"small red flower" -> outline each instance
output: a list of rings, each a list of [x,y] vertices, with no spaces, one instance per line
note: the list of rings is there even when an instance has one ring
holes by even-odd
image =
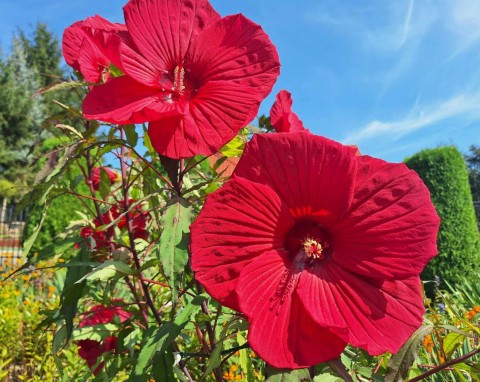
[[[106,171],[108,175],[110,180],[110,184],[112,184],[121,179],[120,175],[116,172],[112,170],[108,167],[96,167],[92,169],[91,178],[92,183],[94,190],[99,190],[99,188],[101,177],[101,169],[105,170]]]
[[[126,74],[93,89],[87,96],[83,104],[83,112],[86,118],[121,124],[150,122],[148,133],[154,147],[160,154],[174,158],[184,158],[200,154],[211,155],[235,136],[237,132],[255,117],[260,103],[270,92],[279,73],[279,63],[277,51],[261,27],[239,14],[221,18],[207,0],[130,0],[124,8],[125,20],[129,32],[109,33],[93,33],[98,48]]]
[[[80,236],[87,238],[91,237],[95,242],[95,247],[97,250],[108,249],[112,243],[115,247],[114,237],[115,231],[113,226],[105,229],[104,227],[116,220],[127,211],[125,201],[123,201],[118,205],[111,207],[108,211],[101,215],[101,219],[95,218],[93,221],[95,228],[89,227],[83,227],[80,232]],[[150,218],[148,212],[142,210],[142,206],[140,204],[129,210],[129,214],[132,224],[133,238],[146,240],[148,235],[146,227],[149,219]],[[127,230],[127,222],[126,215],[123,215],[115,225],[121,230]],[[128,205],[131,205],[136,201],[130,198]]]
[[[101,342],[89,339],[77,341],[78,353],[81,358],[85,359],[90,369],[92,369],[93,374],[96,375],[101,371],[105,364],[102,361],[94,370],[93,368],[97,363],[98,357],[107,352],[113,351],[117,351],[117,337],[113,336],[110,336]],[[105,324],[113,322],[117,316],[117,320],[122,323],[130,318],[131,314],[125,311],[118,306],[114,306],[106,307],[102,305],[97,305],[92,308],[88,316],[80,322],[79,327],[93,326],[101,324]]]
[[[191,230],[192,267],[196,278],[214,298],[229,307],[244,313],[250,322],[248,341],[256,353],[272,366],[284,368],[307,367],[339,356],[347,343],[366,349],[372,356],[388,351],[395,353],[421,324],[424,311],[419,275],[428,261],[437,254],[436,239],[439,221],[425,186],[417,175],[402,164],[392,164],[367,156],[357,156],[357,149],[305,132],[257,135],[248,144],[232,178],[218,191],[208,196],[206,203]]]
[[[302,122],[295,113],[291,109],[293,101],[289,92],[285,90],[281,90],[276,96],[276,100],[271,109],[270,114],[270,120],[271,124],[277,132],[290,132],[301,131],[305,129]]]
[[[91,40],[90,36],[96,31],[102,31],[106,33],[116,33],[126,30],[125,25],[119,24],[114,24],[97,15],[75,23],[65,29],[62,41],[62,49],[65,60],[69,65],[84,76],[85,80],[93,83],[104,82],[110,78],[110,68],[111,60],[107,58]]]

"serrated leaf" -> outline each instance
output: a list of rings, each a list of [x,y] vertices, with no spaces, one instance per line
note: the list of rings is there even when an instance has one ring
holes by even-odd
[[[162,353],[169,347],[171,343],[180,333],[188,323],[191,317],[193,317],[200,308],[202,303],[207,300],[207,296],[198,295],[187,305],[183,309],[175,318],[173,322],[164,323],[160,328],[149,328],[145,333],[144,337],[146,340],[140,352],[134,371],[130,376],[129,381],[134,382],[139,382],[143,380],[142,376],[146,374],[146,370],[150,367],[153,359],[156,355]]]
[[[455,350],[462,345],[466,338],[467,338],[465,334],[461,333],[453,332],[451,332],[447,334],[443,340],[443,347],[447,357],[448,358],[452,355]]]
[[[138,139],[138,135],[135,128],[135,125],[131,124],[129,125],[125,125],[124,127],[124,131],[125,131],[128,144],[132,147],[134,147],[137,145]]]
[[[89,267],[85,266],[80,266],[76,267],[69,267],[66,274],[65,283],[60,298],[61,301],[60,312],[65,321],[66,333],[67,342],[70,338],[73,331],[73,320],[76,314],[79,300],[83,295],[83,291],[85,286],[85,281],[77,283],[81,278],[83,278],[88,271]],[[86,243],[82,242],[78,254],[70,261],[86,262],[91,258]]]
[[[307,369],[287,370],[289,369],[277,369],[267,365],[265,372],[268,377],[264,382],[310,382],[312,381],[309,370]]]
[[[94,269],[79,280],[77,282],[78,284],[87,280],[92,281],[105,281],[113,279],[118,279],[122,278],[126,276],[135,274],[135,271],[131,268],[125,263],[121,261],[107,260]]]
[[[35,93],[35,96],[41,95],[50,92],[61,90],[68,90],[79,87],[82,87],[90,85],[88,82],[82,81],[67,81],[69,82],[65,82],[57,83],[41,89]]]
[[[161,219],[163,230],[160,239],[160,251],[159,258],[165,274],[169,281],[172,288],[172,299],[176,301],[177,280],[184,269],[188,261],[189,227],[192,221],[192,208],[184,198],[177,198],[175,202],[168,207]]]
[[[81,139],[83,139],[84,138],[82,134],[77,130],[73,127],[69,125],[61,124],[57,124],[55,127],[60,129],[69,131],[73,133],[75,135]]]
[[[433,326],[429,325],[424,325],[415,331],[408,341],[404,344],[397,354],[392,356],[388,362],[387,368],[387,372],[385,376],[385,382],[402,382],[407,377],[409,369],[413,364],[417,356],[420,345],[423,339],[433,330]]]

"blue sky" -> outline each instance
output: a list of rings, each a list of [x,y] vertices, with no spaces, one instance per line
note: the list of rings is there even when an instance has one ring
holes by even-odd
[[[445,144],[455,144],[465,153],[470,144],[480,144],[480,0],[366,0],[361,2],[354,0],[337,1],[333,0],[212,0],[212,4],[222,15],[242,13],[263,26],[278,49],[282,66],[282,72],[272,93],[264,102],[260,112],[268,113],[277,90],[286,89],[293,93],[294,109],[311,131],[345,143],[356,143],[362,153],[393,161],[400,161],[419,150]],[[12,35],[18,26],[27,31],[38,21],[45,22],[60,37],[63,29],[75,21],[97,13],[113,21],[123,21],[121,8],[126,1],[60,0],[0,0],[3,19],[0,25],[1,45],[4,51],[9,49]]]

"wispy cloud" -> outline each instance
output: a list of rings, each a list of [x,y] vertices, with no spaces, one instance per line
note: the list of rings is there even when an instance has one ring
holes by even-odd
[[[436,10],[428,1],[418,4],[413,0],[407,2],[383,2],[381,6],[369,7],[364,4],[360,5],[350,4],[342,6],[337,2],[322,1],[315,12],[310,12],[305,15],[307,19],[327,26],[331,28],[336,28],[351,35],[369,49],[385,51],[397,51],[413,39],[419,40],[430,28],[437,16]]]
[[[375,139],[382,139],[390,142],[394,142],[403,136],[450,119],[457,118],[461,118],[471,120],[480,120],[480,92],[472,94],[462,94],[445,101],[432,106],[420,108],[416,106],[402,119],[395,121],[385,121],[375,120],[369,123],[364,127],[348,135],[343,141],[346,143],[358,143]]]
[[[455,50],[453,57],[472,47],[480,42],[480,1],[464,0],[449,0],[447,12],[445,12],[445,24],[448,30],[452,31],[456,38],[455,45]]]

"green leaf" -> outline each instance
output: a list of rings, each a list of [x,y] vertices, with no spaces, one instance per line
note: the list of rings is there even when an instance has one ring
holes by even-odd
[[[84,87],[89,85],[89,83],[88,82],[80,81],[67,81],[65,82],[57,83],[39,90],[35,95],[39,95],[44,94],[50,92],[61,90],[68,90],[79,87]]]
[[[72,338],[76,341],[83,340],[87,339],[101,342],[108,337],[112,335],[113,332],[117,332],[119,330],[119,326],[111,323],[106,324],[100,324],[92,326],[87,326],[80,328],[74,329],[72,334]]]
[[[192,207],[188,205],[187,201],[182,198],[177,198],[166,210],[161,219],[163,230],[160,239],[160,251],[159,258],[165,274],[169,281],[172,288],[172,299],[176,301],[177,280],[184,269],[188,261],[189,227],[192,221]]]
[[[173,322],[165,323],[159,328],[149,328],[144,334],[145,342],[140,352],[134,371],[131,375],[129,381],[133,382],[142,381],[142,376],[146,374],[147,369],[150,367],[155,356],[165,351],[180,333],[188,323],[191,317],[193,317],[200,308],[202,303],[207,300],[207,297],[202,295],[198,295],[187,305],[183,309],[175,318]]]
[[[66,130],[73,133],[75,135],[81,139],[83,139],[84,138],[82,134],[77,130],[73,127],[69,125],[62,124],[58,124],[54,127],[64,130]]]
[[[134,275],[136,272],[125,263],[121,261],[107,260],[94,269],[79,280],[77,282],[78,284],[87,280],[92,281],[105,281],[113,279],[119,279],[129,275]]]
[[[413,364],[417,356],[420,345],[423,339],[433,330],[433,326],[429,325],[423,325],[415,331],[409,340],[405,343],[397,354],[391,357],[388,363],[388,369],[385,378],[385,382],[402,382],[407,377],[409,369]]]
[[[453,353],[454,353],[456,349],[462,345],[466,338],[467,338],[465,334],[461,333],[454,332],[450,332],[444,337],[443,342],[443,346],[445,353],[448,359]]]
[[[239,351],[240,355],[240,366],[242,369],[246,377],[246,382],[255,382],[253,371],[252,361],[249,352],[250,354],[250,349],[243,349]],[[237,334],[237,342],[238,344],[242,344],[246,342],[246,338],[239,332]]]
[[[71,337],[73,330],[73,320],[76,314],[79,300],[83,295],[83,291],[85,286],[85,281],[78,283],[77,282],[85,276],[89,268],[88,266],[79,266],[77,267],[69,267],[66,275],[64,287],[60,297],[61,301],[60,312],[65,321],[66,329],[66,335],[67,341]],[[82,242],[78,254],[70,261],[86,262],[91,258],[86,243]]]
[[[99,191],[103,199],[106,199],[109,194],[110,194],[111,188],[111,183],[110,178],[106,170],[102,167],[100,169],[100,178]]]
[[[238,135],[233,138],[233,139],[220,149],[220,152],[226,157],[239,157],[242,155],[247,139],[248,130],[244,128],[240,130]]]
[[[138,135],[135,129],[135,125],[133,124],[129,124],[131,125],[125,125],[124,127],[124,131],[125,131],[128,144],[132,147],[134,147],[137,145],[138,139]]]
[[[277,369],[267,365],[265,372],[268,377],[265,381],[268,382],[311,382],[312,380],[308,369],[299,369],[295,370],[281,369]]]
[[[338,377],[331,374],[326,373],[322,373],[314,377],[313,382],[341,382],[345,381],[343,379]]]

